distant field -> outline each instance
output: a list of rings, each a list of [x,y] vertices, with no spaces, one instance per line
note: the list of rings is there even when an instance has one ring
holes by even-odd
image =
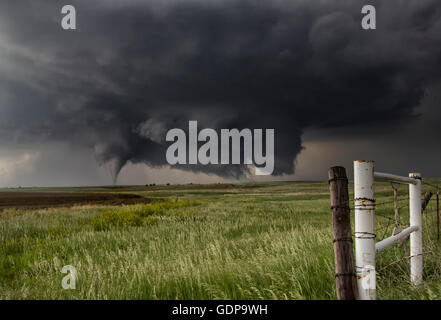
[[[334,264],[328,184],[307,182],[275,182],[271,183],[227,184],[172,186],[1,190],[0,196],[0,299],[335,299]],[[394,248],[378,256],[378,299],[441,299],[441,273],[440,246],[436,243],[433,213],[424,217],[425,229],[425,283],[420,289],[413,289],[409,283],[408,263],[406,259],[389,266],[393,262],[409,254],[407,245]],[[78,271],[77,290],[63,290],[61,268],[66,265],[73,265]],[[392,195],[390,185],[380,182],[376,187],[377,202],[390,202]],[[377,209],[380,215],[393,217],[391,202]],[[391,230],[379,216],[377,226],[386,237]],[[404,189],[399,192],[403,198],[407,194]],[[403,208],[403,221],[408,218]],[[427,210],[433,211],[433,201]]]
[[[116,193],[106,193],[66,192],[61,191],[57,192],[44,192],[38,191],[28,192],[23,191],[19,192],[0,192],[0,209],[11,208],[31,209],[34,208],[45,208],[69,206],[82,204],[107,205],[125,205],[143,203],[148,203],[152,201],[151,199],[134,194]]]

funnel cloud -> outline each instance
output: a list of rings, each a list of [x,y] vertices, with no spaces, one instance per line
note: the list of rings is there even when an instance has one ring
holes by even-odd
[[[421,113],[419,108],[428,88],[439,84],[441,77],[441,6],[440,0],[370,1],[377,8],[376,30],[363,30],[360,23],[362,18],[361,9],[365,3],[357,0],[285,1],[190,0],[186,1],[69,1],[77,9],[76,30],[62,30],[61,25],[60,1],[23,0],[0,4],[0,150],[9,151],[42,145],[59,144],[87,150],[100,165],[110,165],[115,183],[122,168],[128,164],[144,164],[153,168],[167,168],[166,151],[169,144],[165,139],[166,132],[173,128],[187,129],[189,120],[196,120],[201,128],[219,129],[224,128],[274,128],[275,161],[273,175],[289,175],[295,173],[295,160],[303,148],[302,136],[310,129],[324,136],[334,131],[389,133],[407,122],[418,121]],[[230,178],[243,178],[250,174],[248,165],[176,165],[178,169]]]

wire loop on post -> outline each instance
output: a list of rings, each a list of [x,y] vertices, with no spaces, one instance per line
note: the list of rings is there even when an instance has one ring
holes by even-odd
[[[348,179],[343,177],[335,177],[333,178],[328,180],[328,184],[330,184],[332,182],[337,181],[339,180],[348,182]]]
[[[376,238],[376,234],[375,233],[363,232],[355,232],[355,238],[360,239],[374,239]],[[368,236],[357,236],[357,234],[366,235]]]
[[[351,276],[356,277],[356,274],[353,272],[349,272],[351,273],[336,273],[335,275],[336,279],[337,277],[346,276]]]
[[[332,209],[330,210],[337,209],[348,209],[350,212],[350,208],[347,204],[346,206],[342,205],[334,205],[330,207]]]
[[[351,238],[335,238],[337,239],[333,239],[333,243],[341,241],[347,241],[352,243],[353,241],[353,239]]]

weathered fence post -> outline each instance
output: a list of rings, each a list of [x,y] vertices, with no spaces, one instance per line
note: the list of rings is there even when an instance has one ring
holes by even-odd
[[[333,226],[334,246],[336,287],[338,300],[352,300],[356,299],[356,280],[354,270],[352,236],[350,220],[350,214],[348,188],[348,182],[345,167],[331,167],[328,171]]]
[[[421,175],[418,173],[410,173],[408,177],[416,179],[416,184],[409,184],[409,198],[410,220],[410,226],[418,226],[418,230],[411,233],[410,238],[410,263],[411,283],[415,286],[420,285],[423,280],[423,252],[422,247],[423,243],[422,232],[422,213],[421,190]]]
[[[424,199],[422,201],[422,213],[424,213],[424,211],[426,208],[432,196],[432,192],[426,192]]]
[[[437,239],[439,243],[440,237],[440,229],[439,206],[439,187],[437,187],[436,200],[437,220]]]
[[[398,198],[398,192],[399,184],[395,183],[391,183],[394,193],[394,209],[395,221],[395,225],[393,230],[392,235],[395,235],[401,232],[402,230],[401,225],[401,221],[399,213]]]

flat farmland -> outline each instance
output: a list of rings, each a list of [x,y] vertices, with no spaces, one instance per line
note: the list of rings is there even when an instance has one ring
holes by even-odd
[[[231,184],[69,188],[0,189],[0,299],[336,299],[335,288],[333,245],[328,183],[322,182],[272,182]],[[409,245],[396,246],[378,256],[377,262],[378,276],[378,299],[441,299],[441,271],[440,246],[437,242],[433,213],[435,202],[431,202],[424,217],[424,285],[416,289],[409,284],[409,261],[405,257],[409,255]],[[379,216],[377,220],[378,238],[389,236],[392,229],[389,218],[393,218],[393,193],[388,183],[376,183],[377,203],[386,203],[376,209]],[[77,269],[76,290],[64,290],[61,285],[64,275],[61,271],[68,264]],[[408,195],[404,189],[399,192],[400,200]],[[403,207],[402,220],[408,219],[408,214]]]
[[[16,192],[0,192],[0,209],[11,208],[31,209],[36,208],[45,208],[69,206],[82,204],[107,205],[125,205],[141,203],[147,203],[151,201],[150,199],[135,194],[113,193],[107,193],[67,192],[60,191],[58,192],[48,192],[35,191],[31,192],[21,191]]]

